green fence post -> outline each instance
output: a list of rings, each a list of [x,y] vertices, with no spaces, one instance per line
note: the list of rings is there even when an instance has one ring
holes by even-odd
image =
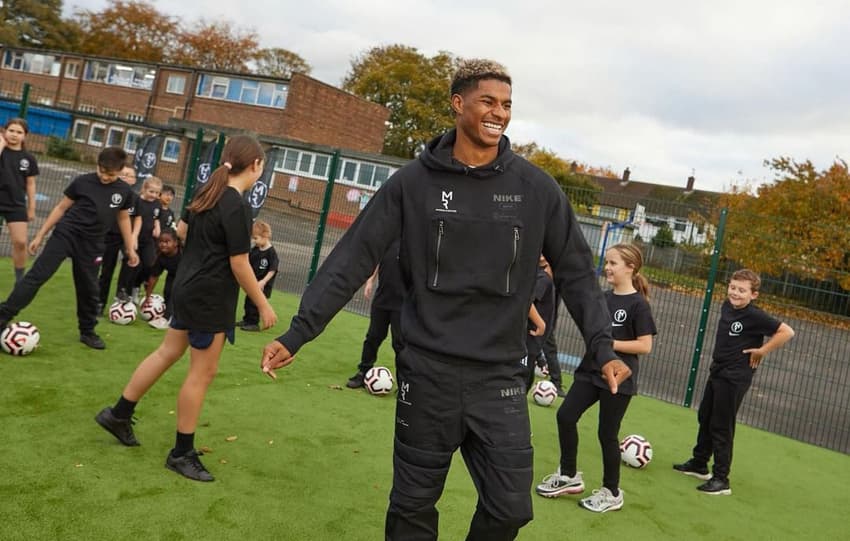
[[[330,171],[326,188],[319,220],[312,258],[308,276],[308,284],[311,282],[317,271],[321,248],[323,240],[326,222],[330,207],[335,180],[339,163],[340,154],[339,150],[335,150],[332,156],[330,167]]]
[[[226,138],[225,134],[220,132],[217,141],[213,156],[213,161],[211,165],[211,169],[215,170],[219,164]]]
[[[692,360],[688,381],[684,403],[684,407],[690,407],[692,402],[696,377],[703,346],[708,316],[713,296],[714,285],[715,283],[724,236],[726,222],[728,211],[727,207],[721,210],[714,248],[712,254],[711,265],[706,287],[703,305]]]
[[[186,186],[180,212],[178,216],[182,216],[183,212],[193,196],[197,181],[197,169],[203,144],[203,139],[204,133],[203,129],[198,128],[196,134],[191,156],[186,174],[185,185]]]
[[[31,87],[30,83],[24,83],[23,86],[22,95],[20,104],[18,117],[26,119],[28,107],[30,91],[31,91]]]

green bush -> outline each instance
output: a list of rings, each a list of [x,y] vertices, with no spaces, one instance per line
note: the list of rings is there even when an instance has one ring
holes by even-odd
[[[54,136],[50,136],[47,141],[47,155],[53,157],[66,160],[76,161],[80,161],[80,154],[73,146],[71,142],[65,139]]]
[[[652,240],[652,244],[659,247],[670,247],[675,245],[672,229],[665,223],[660,227],[655,235]]]

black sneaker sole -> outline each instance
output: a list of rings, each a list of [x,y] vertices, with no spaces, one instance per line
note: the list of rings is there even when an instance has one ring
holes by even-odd
[[[676,470],[674,467],[674,470],[685,475],[691,476],[701,480],[707,481],[707,480],[711,479],[712,475],[708,472],[704,474],[696,472],[690,471]]]

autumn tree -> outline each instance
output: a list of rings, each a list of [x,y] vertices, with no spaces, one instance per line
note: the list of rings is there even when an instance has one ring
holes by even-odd
[[[220,21],[207,22],[202,20],[193,24],[190,29],[182,31],[179,37],[180,47],[175,50],[170,60],[174,63],[202,67],[213,70],[240,72],[250,72],[249,63],[256,55],[259,49],[258,37],[255,32],[233,28],[228,22]]]
[[[448,52],[441,52],[430,58],[419,52],[416,48],[400,45],[390,45],[372,48],[354,59],[342,83],[342,88],[368,100],[386,106],[390,112],[383,153],[404,158],[413,158],[431,138],[453,127],[454,119],[449,106],[449,87],[456,64],[454,57]]]
[[[134,0],[108,0],[108,6],[101,11],[84,10],[77,12],[76,19],[83,32],[79,45],[78,52],[123,58],[146,62],[166,62],[175,47],[179,26],[177,19],[160,12],[150,3]]]
[[[552,150],[540,147],[536,142],[521,144],[514,144],[512,150],[552,176],[567,193],[572,204],[580,209],[582,207],[589,207],[597,204],[598,200],[596,194],[602,191],[601,187],[593,181],[589,174],[580,171],[572,166],[573,162],[569,162],[559,156]]]
[[[0,0],[0,44],[58,50],[67,50],[74,47],[79,36],[79,29],[73,21],[67,21],[62,18],[62,0]]]
[[[312,71],[312,67],[297,53],[281,48],[266,48],[259,51],[255,57],[256,69],[257,74],[280,78],[291,78],[293,73],[301,73],[307,75]]]
[[[823,280],[834,279],[845,289],[850,289],[850,231],[846,218],[850,213],[850,174],[847,163],[837,160],[827,169],[819,172],[810,161],[799,162],[783,157],[764,162],[773,170],[776,180],[773,184],[761,186],[755,196],[743,191],[735,191],[721,198],[721,205],[729,208],[724,244],[727,256],[743,265],[764,273],[779,276],[786,272],[801,277]]]

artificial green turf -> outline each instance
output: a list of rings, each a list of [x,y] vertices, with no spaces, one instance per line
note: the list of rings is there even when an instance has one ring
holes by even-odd
[[[138,405],[136,432],[143,446],[126,449],[95,424],[92,416],[115,401],[138,362],[159,343],[162,333],[139,321],[125,328],[104,321],[97,329],[107,343],[106,351],[93,351],[78,342],[70,266],[65,265],[17,319],[33,321],[42,331],[41,347],[29,357],[0,356],[0,540],[74,539],[188,539],[381,540],[391,474],[394,401],[343,388],[346,380],[355,370],[368,320],[342,312],[319,339],[306,346],[275,383],[258,370],[261,347],[284,329],[296,306],[297,298],[276,291],[272,298],[280,320],[273,333],[237,333],[237,345],[226,347],[217,377],[208,394],[195,444],[210,449],[203,459],[217,481],[206,484],[186,480],[162,467],[174,439],[176,394],[185,372],[185,359],[162,378]],[[737,431],[731,497],[701,495],[694,489],[698,481],[672,471],[670,464],[687,458],[697,430],[695,411],[639,396],[632,403],[620,434],[641,433],[654,444],[654,460],[645,470],[622,469],[625,506],[620,512],[598,515],[577,508],[575,496],[552,500],[534,496],[535,520],[521,531],[519,540],[567,539],[846,539],[850,533],[844,513],[850,503],[850,457],[740,425]],[[475,491],[458,453],[439,506],[441,540],[463,539],[476,503]],[[536,480],[555,470],[558,460],[555,408],[531,407]],[[593,408],[581,419],[579,461],[589,491],[601,484],[601,460],[595,434],[597,410]],[[0,294],[5,295],[13,282],[10,260],[0,258]],[[386,343],[379,362],[392,367],[391,350]]]

